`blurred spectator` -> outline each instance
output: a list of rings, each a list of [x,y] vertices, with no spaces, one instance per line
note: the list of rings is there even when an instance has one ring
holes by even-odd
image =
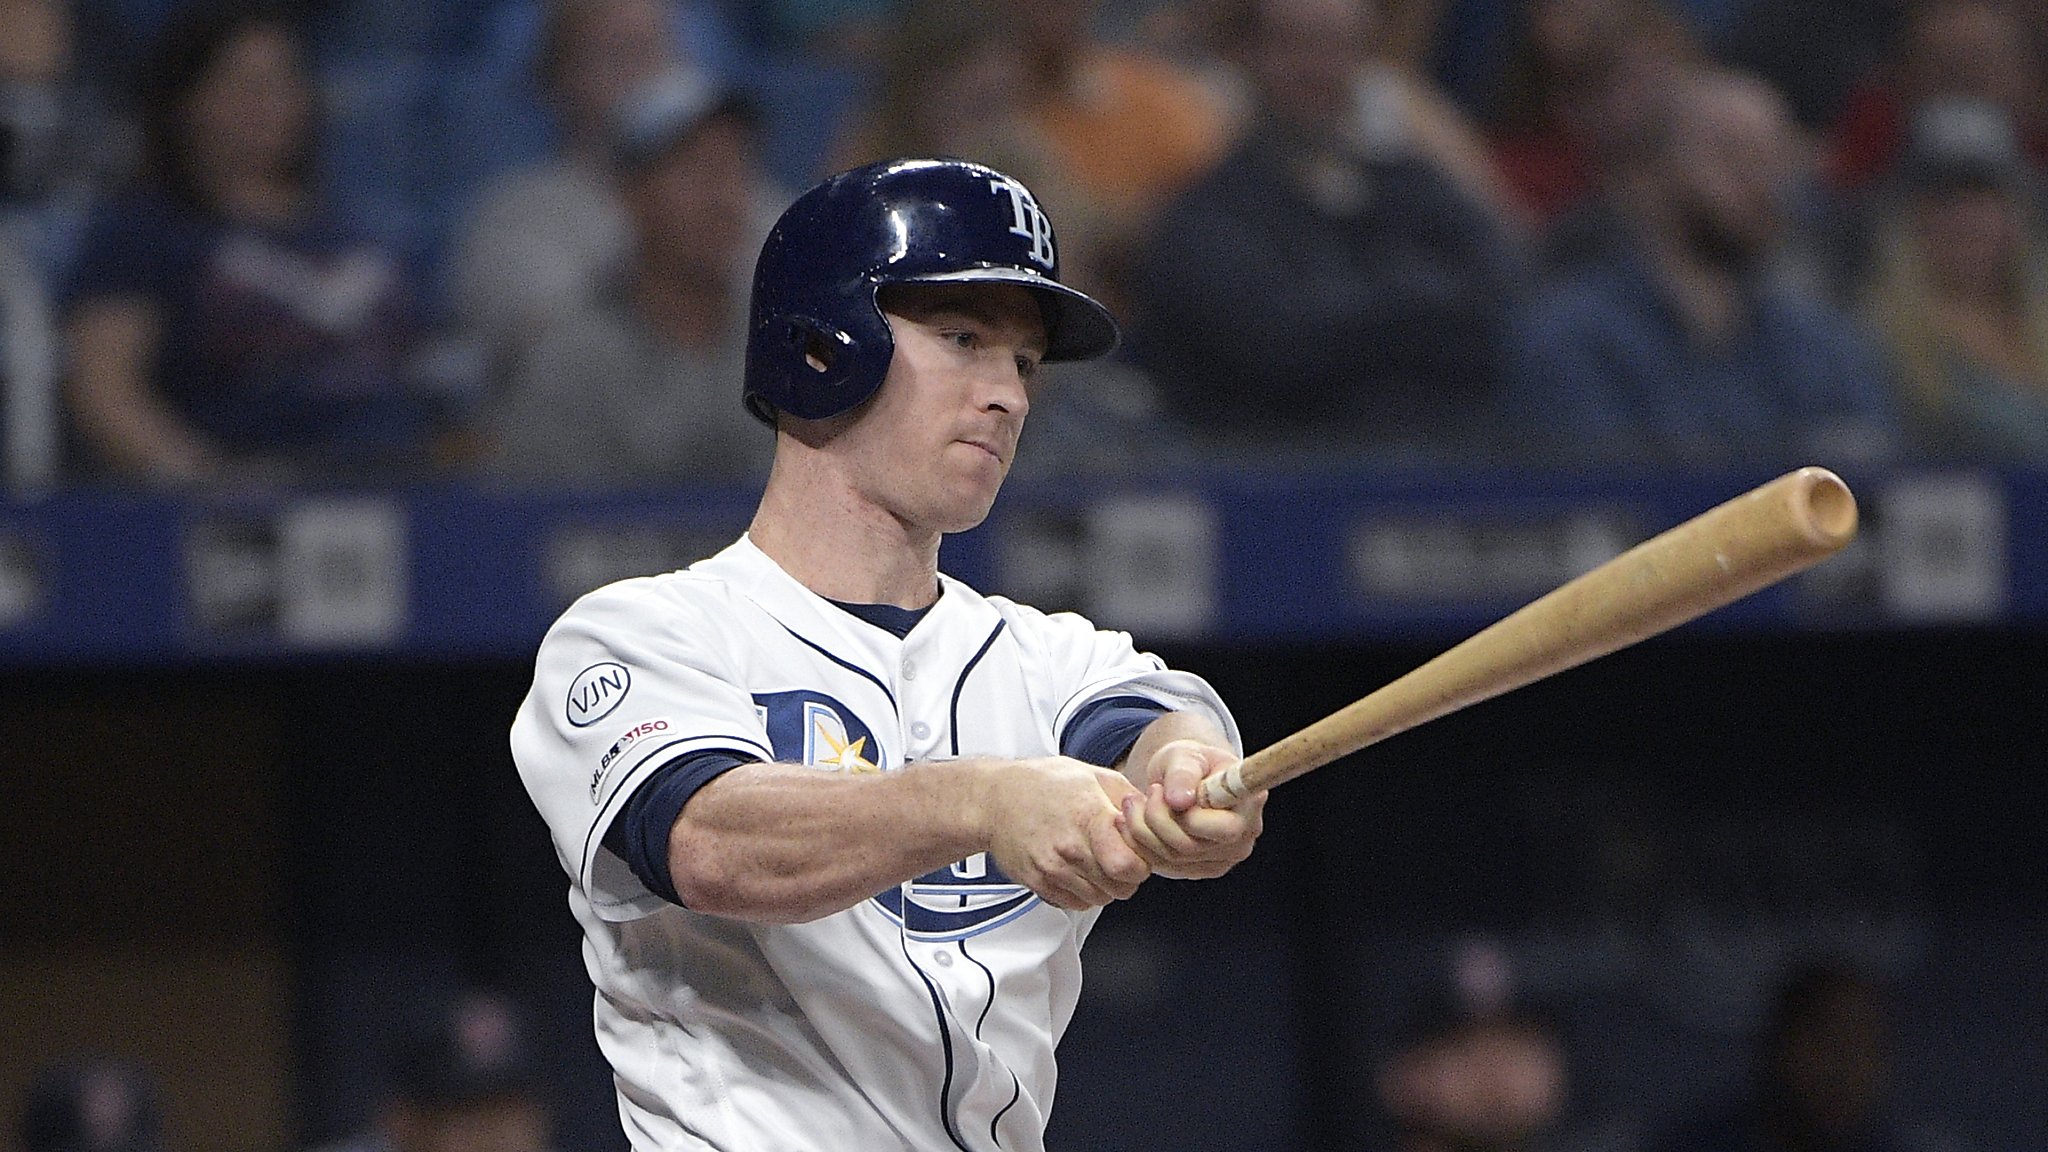
[[[1393,1129],[1391,1152],[1508,1152],[1538,1146],[1560,1128],[1567,1100],[1567,1069],[1562,1043],[1550,1021],[1515,997],[1504,957],[1492,946],[1469,946],[1456,958],[1452,981],[1423,991],[1399,1027],[1393,1052],[1380,1068],[1375,1083],[1378,1101]]]
[[[1378,0],[1378,34],[1376,38],[1381,59],[1411,74],[1422,75],[1430,68],[1438,42],[1443,33],[1447,11],[1454,6],[1454,0]]]
[[[460,232],[450,267],[450,290],[459,319],[499,373],[507,371],[520,353],[523,340],[564,306],[585,295],[624,261],[632,242],[631,226],[608,175],[607,133],[621,98],[683,64],[672,30],[677,16],[669,0],[552,0],[536,66],[544,92],[561,116],[564,144],[560,157],[507,175],[487,187]]]
[[[6,232],[0,230],[0,475],[11,492],[48,486],[56,477],[60,464],[56,337],[48,303],[31,262],[15,248]]]
[[[1511,31],[1512,41],[1490,117],[1494,161],[1524,210],[1542,225],[1554,222],[1601,189],[1601,174],[1614,171],[1623,157],[1641,145],[1655,106],[1652,95],[1681,65],[1699,56],[1685,25],[1657,0],[1533,0],[1520,8]]]
[[[888,32],[874,97],[834,154],[835,169],[900,156],[960,155],[993,165],[1026,181],[1059,222],[1062,274],[1123,311],[1128,267],[1137,238],[1167,191],[1186,182],[1220,147],[1223,102],[1201,83],[1160,59],[1095,44],[1089,37],[1092,4],[1011,5],[987,0],[905,0]],[[1112,158],[1091,156],[1078,168],[1071,162],[1076,149],[1094,149],[1120,132],[1130,132]],[[1047,79],[1057,67],[1075,73],[1073,81],[1103,99],[1070,100],[1066,82]],[[1023,26],[1038,28],[1039,47]]]
[[[1022,109],[1024,101],[1025,57],[1007,25],[1006,5],[997,0],[906,0],[889,31],[873,98],[837,148],[831,165],[836,171],[884,159],[913,156],[960,156],[988,164],[1024,180],[1061,223],[1058,237],[1063,276],[1100,295],[1111,270],[1104,265],[1112,247],[1128,241],[1118,232],[1130,222],[1074,181]]]
[[[1761,83],[1730,73],[1700,73],[1673,86],[1661,102],[1655,146],[1643,155],[1612,251],[1559,282],[1518,316],[1510,351],[1517,434],[1537,456],[1580,463],[1633,461],[1693,466],[1866,460],[1889,453],[1896,441],[1887,367],[1878,349],[1847,316],[1773,278],[1773,265],[1784,244],[1784,201],[1796,169],[1795,138],[1782,102]]]
[[[755,160],[753,112],[739,97],[699,72],[671,72],[622,102],[612,142],[612,163],[636,241],[628,267],[553,318],[523,357],[494,417],[494,469],[506,475],[553,482],[621,484],[764,477],[774,438],[743,409],[740,398],[752,260],[768,225],[762,224],[764,180]]]
[[[1720,43],[1724,63],[1760,77],[1786,98],[1796,122],[1809,132],[1820,133],[1839,116],[1848,97],[1886,57],[1897,40],[1908,10],[1923,0],[1750,0],[1742,3],[1733,27]]]
[[[1949,1134],[1907,1126],[1890,1114],[1891,1012],[1882,991],[1864,975],[1844,966],[1823,963],[1803,966],[1790,973],[1780,987],[1774,1013],[1758,1044],[1755,1088],[1745,1097],[1725,1103],[1675,1127],[1651,1145],[1652,1152],[1948,1152],[1961,1147]]]
[[[10,232],[49,288],[54,288],[76,251],[95,193],[125,174],[133,157],[131,136],[97,92],[78,79],[73,59],[74,31],[69,0],[0,0],[0,101],[0,232]]]
[[[1874,324],[1889,339],[1901,372],[1907,414],[1916,446],[1940,456],[1982,460],[2048,462],[2048,244],[2034,200],[2037,187],[2002,108],[1981,101],[1928,101],[1917,114],[1900,167],[1898,189],[1877,223],[1875,271],[1864,298]]]
[[[1401,153],[1426,161],[1454,183],[1467,198],[1487,209],[1502,226],[1520,235],[1534,222],[1493,162],[1486,140],[1460,109],[1428,79],[1422,67],[1402,54],[1417,47],[1396,38],[1419,34],[1413,23],[1433,18],[1437,0],[1403,4],[1397,0],[1369,0],[1361,6],[1367,20],[1366,37],[1373,49],[1352,79],[1348,131],[1352,147],[1364,154]],[[1256,41],[1257,4],[1249,0],[1236,0],[1218,11],[1212,33],[1217,55],[1238,61],[1244,71],[1256,66],[1243,59],[1243,47]]]
[[[860,64],[888,50],[886,36],[880,33],[899,15],[903,0],[756,0],[746,6],[752,26],[749,30],[761,47],[772,53],[798,53],[824,62]]]
[[[22,1152],[165,1152],[162,1107],[153,1078],[140,1067],[122,1061],[95,1059],[45,1068],[33,1079],[23,1110],[19,1131]]]
[[[2041,48],[2012,7],[1997,0],[1927,0],[1912,9],[1892,68],[1872,75],[1852,93],[1832,131],[1827,171],[1831,184],[1846,191],[1865,187],[1887,175],[1899,156],[1914,111],[1927,101],[1944,97],[1974,98],[2001,107],[2011,118],[2024,152],[2037,167],[2048,165],[2048,70],[2044,70]]]
[[[521,1032],[521,1022],[505,1002],[492,995],[471,993],[399,1040],[389,1068],[389,1094],[371,1131],[324,1148],[320,1152],[546,1152],[550,1147],[550,1123],[541,1080]]]
[[[274,10],[255,5],[190,10],[172,22],[158,45],[142,89],[149,171],[147,186],[98,215],[67,294],[67,330],[73,347],[69,411],[93,463],[115,475],[159,483],[232,477],[390,476],[417,466],[422,453],[427,406],[406,378],[415,336],[409,286],[395,257],[333,224],[310,180],[314,108],[296,31]]]
[[[1022,55],[1022,92],[1025,115],[1044,138],[1054,158],[1084,191],[1113,208],[1135,210],[1152,205],[1200,175],[1228,146],[1232,126],[1222,101],[1193,77],[1163,59],[1101,41],[1093,33],[1101,0],[1038,0],[1003,6]]]
[[[830,165],[836,171],[888,158],[914,156],[960,156],[987,163],[1040,187],[1039,170],[1049,167],[1042,150],[1035,148],[1017,111],[1021,102],[1025,61],[1015,41],[1003,28],[1001,0],[906,0],[890,28],[873,97],[836,150]]]
[[[1247,31],[1246,54],[1257,95],[1256,124],[1236,150],[1168,210],[1154,230],[1136,281],[1134,351],[1158,382],[1173,413],[1221,446],[1290,450],[1322,458],[1435,459],[1463,452],[1483,433],[1494,393],[1498,331],[1510,283],[1509,250],[1491,221],[1431,165],[1409,153],[1365,154],[1356,147],[1351,87],[1369,55],[1367,11],[1357,0],[1261,0]]]
[[[1017,175],[1023,180],[1055,174],[1062,186],[1039,193],[1061,222],[1063,273],[1121,311],[1130,267],[1139,240],[1165,201],[1207,171],[1227,150],[1235,128],[1229,102],[1192,73],[1159,56],[1099,40],[1095,26],[1101,0],[1035,0],[1031,3],[999,5],[1003,28],[1014,44],[1019,68],[1018,107],[1033,144],[1045,162]]]

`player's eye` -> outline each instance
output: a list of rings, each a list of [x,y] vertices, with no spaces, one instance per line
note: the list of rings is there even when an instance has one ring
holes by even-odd
[[[957,347],[963,349],[970,349],[976,347],[978,342],[978,335],[970,330],[955,329],[942,331],[942,338]]]
[[[1039,369],[1039,361],[1031,356],[1019,355],[1016,359],[1017,368],[1020,378],[1029,380],[1035,377]]]

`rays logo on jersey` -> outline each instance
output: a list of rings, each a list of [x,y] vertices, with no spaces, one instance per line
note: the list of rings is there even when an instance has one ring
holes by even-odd
[[[857,773],[881,772],[881,751],[870,730],[846,705],[823,693],[801,690],[753,695],[756,713],[768,734],[777,761]]]
[[[947,867],[927,874],[873,898],[875,903],[901,924],[908,938],[930,942],[959,940],[996,928],[1026,913],[1039,902],[1029,889],[1012,881],[982,852]]]
[[[1010,880],[983,852],[926,875],[872,898],[913,939],[931,941],[958,940],[997,927],[1029,911],[1038,901],[1028,889]],[[867,725],[847,706],[825,693],[803,690],[753,695],[755,706],[777,761],[859,773],[881,772],[881,751]]]

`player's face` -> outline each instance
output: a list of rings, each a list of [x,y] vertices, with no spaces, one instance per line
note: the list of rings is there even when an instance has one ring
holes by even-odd
[[[1007,284],[899,285],[885,291],[882,303],[894,338],[894,352],[882,387],[837,440],[864,495],[908,526],[938,532],[964,531],[984,519],[1011,465],[1030,401],[1031,383],[1047,345],[1042,312],[1029,290]]]

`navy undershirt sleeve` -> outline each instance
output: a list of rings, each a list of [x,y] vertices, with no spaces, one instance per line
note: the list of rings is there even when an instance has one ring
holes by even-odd
[[[632,872],[649,891],[672,904],[683,905],[673,883],[668,856],[669,835],[687,801],[708,782],[731,769],[759,758],[722,750],[703,750],[683,755],[657,769],[633,793],[605,831],[604,846],[626,862]]]
[[[1104,767],[1110,767],[1127,754],[1147,726],[1170,709],[1152,700],[1137,696],[1113,696],[1090,702],[1077,712],[1061,735],[1060,754]]]

